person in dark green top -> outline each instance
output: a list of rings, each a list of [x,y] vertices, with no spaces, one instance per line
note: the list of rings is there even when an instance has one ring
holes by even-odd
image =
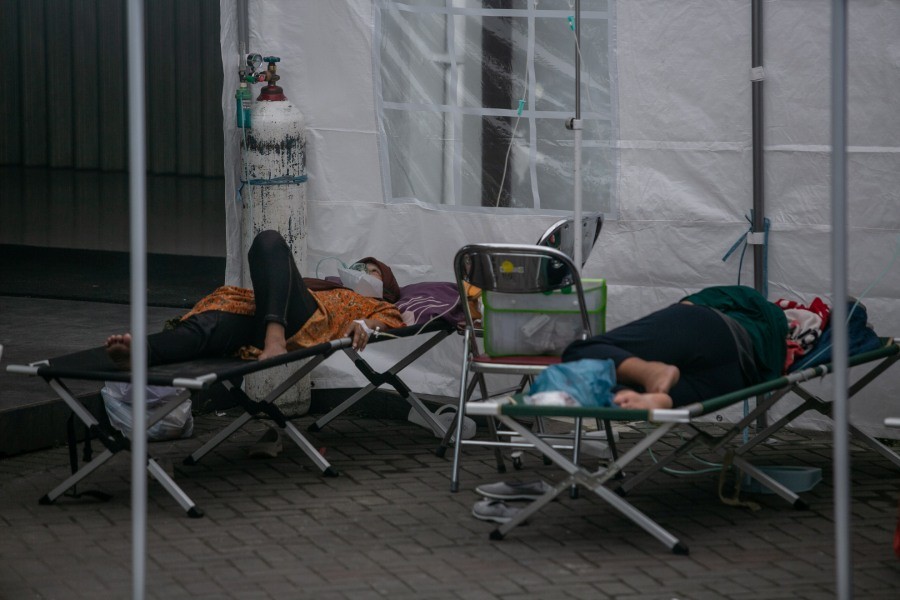
[[[720,286],[707,288],[683,298],[680,302],[603,334],[569,344],[561,359],[566,362],[588,358],[614,360],[617,382],[629,387],[617,391],[613,401],[623,408],[669,408],[705,400],[780,376],[785,365],[788,324],[782,310],[753,289],[745,286]]]

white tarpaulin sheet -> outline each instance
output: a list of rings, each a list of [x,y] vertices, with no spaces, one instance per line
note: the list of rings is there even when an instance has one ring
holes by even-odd
[[[752,200],[750,69],[751,19],[749,0],[629,0],[608,5],[609,58],[609,147],[615,149],[607,221],[584,275],[608,279],[608,328],[632,320],[704,286],[738,282],[738,252],[725,263],[721,257],[747,229]],[[473,242],[531,242],[560,215],[533,210],[477,209],[386,198],[385,153],[376,55],[383,48],[378,9],[389,2],[364,0],[328,1],[250,0],[250,51],[282,57],[279,68],[285,93],[303,112],[308,132],[309,265],[329,255],[348,260],[373,254],[393,267],[401,284],[452,280],[451,257],[462,244]],[[764,4],[764,114],[766,215],[771,221],[768,254],[769,298],[828,299],[831,267],[830,210],[829,4],[816,0],[782,0]],[[900,266],[884,272],[895,256],[900,235],[900,75],[900,5],[894,0],[860,0],[849,5],[849,294],[863,299],[878,334],[900,336]],[[240,150],[234,123],[234,96],[239,60],[236,1],[222,0],[226,161],[233,169],[232,192],[238,186]],[[453,337],[405,371],[407,382],[423,393],[455,395],[461,341]],[[850,404],[852,419],[868,431],[890,435],[880,424],[885,416],[900,414],[894,391],[900,383],[900,371],[894,368]],[[352,367],[332,358],[312,376],[318,387],[352,387],[364,383]],[[375,364],[391,364],[400,354],[391,343],[365,350]],[[470,10],[482,4],[469,0],[435,0],[407,5]],[[235,282],[241,249],[230,243],[228,281]],[[752,258],[748,250],[740,282],[752,285]],[[569,2],[541,0],[539,8],[565,11]],[[229,226],[234,227],[234,195],[229,193]],[[528,169],[521,169],[519,182],[530,182]],[[541,39],[523,39],[526,51]],[[515,8],[526,10],[530,2],[520,0]],[[598,64],[586,51],[585,64]]]

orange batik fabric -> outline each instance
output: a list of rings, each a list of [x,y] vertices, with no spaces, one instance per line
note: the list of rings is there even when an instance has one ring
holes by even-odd
[[[207,296],[198,301],[192,309],[181,318],[182,321],[194,315],[209,311],[219,311],[250,316],[255,315],[255,302],[253,290],[232,286],[222,286]]]
[[[348,289],[339,288],[330,290],[311,292],[319,307],[301,329],[287,340],[287,350],[292,351],[304,347],[308,347],[342,337],[352,322],[357,319],[376,319],[384,323],[386,328],[394,328],[403,326],[401,315],[397,308],[392,304],[379,299],[362,296]],[[255,314],[254,291],[233,286],[223,286],[199,301],[182,319],[204,312],[215,310],[232,313],[251,316]],[[260,349],[249,346],[240,349],[240,357],[244,359],[256,358],[261,353]]]
[[[399,310],[392,304],[379,299],[362,296],[348,289],[335,289],[323,291],[311,292],[320,307],[301,329],[288,340],[288,350],[311,346],[342,337],[352,322],[357,319],[376,319],[384,323],[386,328],[395,328],[404,326]]]

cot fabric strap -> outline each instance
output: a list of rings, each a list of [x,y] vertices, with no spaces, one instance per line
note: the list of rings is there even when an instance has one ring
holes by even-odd
[[[78,461],[77,442],[75,432],[74,417],[74,413],[71,413],[68,418],[67,423],[67,438],[71,473],[73,474],[77,472],[78,468]]]
[[[71,472],[76,473],[79,469],[77,445],[77,441],[75,433],[75,426],[74,413],[71,413],[67,421],[67,438]],[[107,501],[111,499],[113,495],[97,490],[90,490],[83,492],[77,493],[77,485],[71,488],[65,495],[76,499],[85,496],[93,497],[101,501]],[[90,462],[92,455],[92,450],[90,446],[91,431],[86,427],[85,439],[84,462]]]
[[[719,475],[718,488],[718,494],[722,503],[728,506],[734,506],[743,507],[755,512],[761,509],[760,505],[752,501],[740,499],[741,486],[741,482],[743,475],[741,469],[735,468],[735,485],[734,492],[732,497],[725,497],[724,493],[724,489],[727,471],[733,466],[734,450],[728,450],[725,455]]]

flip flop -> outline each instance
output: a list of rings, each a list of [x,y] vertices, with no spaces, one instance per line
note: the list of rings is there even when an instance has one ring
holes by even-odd
[[[433,413],[437,422],[448,428],[452,425],[456,418],[456,407],[452,405],[444,404]],[[464,417],[463,434],[463,439],[470,439],[475,436],[477,427],[475,422],[469,416]],[[431,426],[424,419],[414,408],[411,408],[408,417],[409,421],[426,429],[431,430]],[[435,437],[442,438],[443,434],[435,433]],[[455,434],[451,439],[455,439]]]
[[[275,458],[280,454],[283,448],[280,432],[270,427],[259,440],[249,449],[248,454],[249,458]]]

